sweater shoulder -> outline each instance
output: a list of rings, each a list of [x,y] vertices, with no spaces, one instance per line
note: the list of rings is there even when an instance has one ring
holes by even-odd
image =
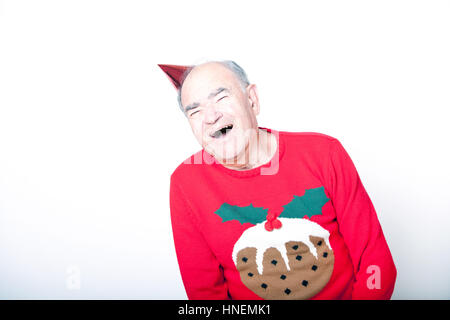
[[[328,149],[331,144],[338,141],[338,139],[332,136],[323,133],[315,132],[298,132],[278,131],[286,139],[288,143],[299,144],[304,147],[309,146],[317,148],[326,148]]]
[[[327,134],[316,132],[297,132],[283,131],[279,131],[279,133],[292,138],[301,139],[317,140],[318,141],[322,140],[327,141],[337,140],[336,138]]]
[[[170,177],[171,183],[181,182],[181,180],[185,179],[194,174],[193,170],[197,170],[195,169],[202,163],[203,159],[203,149],[202,149],[188,157],[180,163],[172,173]]]
[[[336,145],[340,143],[338,139],[330,135],[317,132],[286,132],[280,131],[280,135],[283,139],[286,146],[286,151],[289,157],[299,157],[306,160],[324,164],[330,157]]]

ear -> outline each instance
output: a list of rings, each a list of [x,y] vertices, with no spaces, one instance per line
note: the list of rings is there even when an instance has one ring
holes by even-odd
[[[255,116],[259,114],[260,110],[259,98],[258,97],[257,89],[255,84],[249,84],[246,89],[248,94],[249,103]]]

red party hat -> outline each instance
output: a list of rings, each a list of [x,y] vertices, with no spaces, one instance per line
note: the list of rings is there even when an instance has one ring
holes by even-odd
[[[183,80],[182,78],[184,74],[191,66],[170,65],[164,64],[158,64],[159,67],[164,71],[171,81],[177,90],[179,90],[181,86]]]

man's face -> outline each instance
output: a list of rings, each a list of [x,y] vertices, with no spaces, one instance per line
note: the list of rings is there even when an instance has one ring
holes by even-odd
[[[236,161],[244,157],[250,141],[254,138],[258,128],[256,116],[259,112],[259,105],[255,85],[250,85],[244,89],[236,75],[220,63],[207,63],[196,67],[189,73],[183,84],[181,94],[181,102],[195,137],[205,150],[221,162]]]

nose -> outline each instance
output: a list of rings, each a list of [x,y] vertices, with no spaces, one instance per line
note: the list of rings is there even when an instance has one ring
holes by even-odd
[[[213,124],[217,122],[222,116],[222,113],[217,110],[216,109],[214,106],[211,105],[206,108],[206,111],[204,115],[204,122],[207,124]]]

